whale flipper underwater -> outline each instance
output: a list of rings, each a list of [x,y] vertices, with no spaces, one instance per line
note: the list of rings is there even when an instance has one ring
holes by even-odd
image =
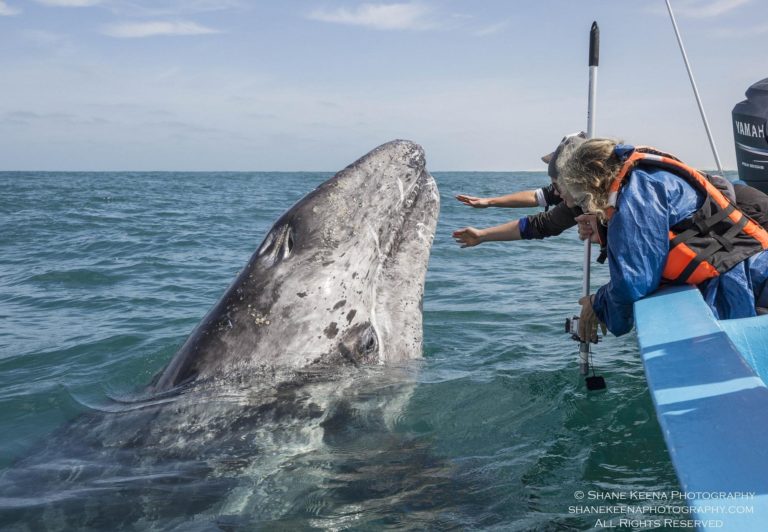
[[[87,412],[54,433],[0,476],[0,529],[191,529],[206,529],[215,520],[220,526],[274,522],[288,515],[322,513],[323,502],[314,494],[340,468],[327,466],[338,449],[353,449],[356,464],[372,463],[374,455],[390,452],[399,444],[388,441],[387,425],[407,400],[414,384],[409,362],[422,356],[422,297],[427,266],[439,210],[437,185],[427,170],[422,147],[400,139],[378,147],[310,192],[279,218],[241,272],[143,394],[115,406],[113,412]],[[377,451],[359,443],[359,438],[376,439]],[[371,478],[358,484],[372,490]],[[428,460],[417,451],[412,460]],[[295,509],[300,499],[306,510]]]

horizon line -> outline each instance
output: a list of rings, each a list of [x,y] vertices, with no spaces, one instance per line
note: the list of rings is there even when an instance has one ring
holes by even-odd
[[[340,172],[344,169],[336,170],[221,170],[185,170],[181,169],[173,170],[128,170],[124,169],[102,170],[43,170],[21,169],[8,170],[0,169],[0,174],[5,173],[21,173],[25,172],[36,173],[152,173],[260,173],[328,173],[335,174]],[[547,169],[483,170],[444,170],[427,170],[431,173],[542,173],[546,175]],[[737,172],[736,168],[724,168],[723,172]],[[716,172],[717,169],[703,168],[702,171],[709,172]]]

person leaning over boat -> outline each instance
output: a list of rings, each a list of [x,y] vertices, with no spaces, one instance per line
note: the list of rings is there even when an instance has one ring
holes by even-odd
[[[579,207],[570,207],[563,201],[558,188],[558,175],[564,162],[573,151],[585,141],[585,132],[565,136],[554,151],[542,157],[543,162],[548,163],[548,171],[551,181],[550,186],[540,189],[520,192],[496,198],[480,198],[464,195],[456,195],[457,199],[463,203],[477,208],[493,207],[531,207],[545,203],[554,208],[532,215],[523,217],[500,225],[482,229],[467,227],[454,231],[453,237],[462,248],[475,246],[484,242],[541,239],[557,235],[578,224],[578,233],[581,240],[589,238],[595,243],[601,243],[601,251],[597,258],[598,262],[603,263],[606,259],[605,236],[607,230],[604,224],[599,224],[594,214],[584,214]],[[738,207],[768,230],[768,195],[752,187],[742,184],[734,184],[732,188]]]
[[[597,227],[592,216],[583,214],[581,209],[568,207],[562,200],[558,187],[558,174],[562,161],[586,139],[586,134],[582,132],[565,136],[554,151],[542,157],[543,161],[548,164],[548,174],[552,182],[546,187],[535,190],[523,191],[495,198],[481,198],[460,194],[455,197],[463,203],[476,208],[497,207],[525,207],[544,206],[546,211],[514,220],[500,225],[482,229],[471,227],[464,227],[453,232],[453,237],[462,248],[475,246],[483,242],[540,239],[557,235],[578,224],[580,237],[583,239],[594,234],[593,241],[599,242],[598,233],[593,233],[592,228]]]
[[[578,300],[582,307],[578,333],[583,340],[595,340],[598,323],[604,324],[616,336],[627,333],[633,326],[633,303],[657,289],[662,284],[692,284],[698,287],[718,320],[756,316],[756,307],[768,299],[766,288],[768,273],[768,232],[734,206],[735,198],[727,196],[713,185],[713,180],[728,190],[723,179],[711,178],[685,165],[672,156],[652,149],[625,145],[610,139],[592,139],[580,145],[562,165],[560,184],[563,197],[567,205],[578,206],[608,223],[607,244],[610,281],[595,292]]]

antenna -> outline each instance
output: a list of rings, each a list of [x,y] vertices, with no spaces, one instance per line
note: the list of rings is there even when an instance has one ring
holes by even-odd
[[[690,65],[676,21],[671,5],[670,0],[665,0],[679,46],[688,74],[701,116],[715,160],[720,176],[724,175],[721,162],[715,145],[708,121],[704,109],[694,78]]]

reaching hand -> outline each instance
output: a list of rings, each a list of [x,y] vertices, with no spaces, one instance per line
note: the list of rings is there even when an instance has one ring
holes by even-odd
[[[466,227],[453,232],[453,237],[457,243],[461,245],[461,248],[472,247],[482,243],[481,231],[472,227]]]
[[[488,208],[488,200],[484,198],[480,198],[461,194],[455,196],[457,200],[469,206],[476,208]]]
[[[582,240],[589,238],[592,243],[600,243],[597,226],[597,217],[593,214],[583,214],[576,217],[575,220],[578,224],[578,228],[579,238]]]
[[[607,329],[605,325],[598,320],[593,308],[593,294],[579,299],[579,303],[582,307],[578,325],[579,331],[579,336],[582,342],[588,342],[597,343],[598,340],[597,335],[598,325],[602,329],[603,335],[607,334]]]

